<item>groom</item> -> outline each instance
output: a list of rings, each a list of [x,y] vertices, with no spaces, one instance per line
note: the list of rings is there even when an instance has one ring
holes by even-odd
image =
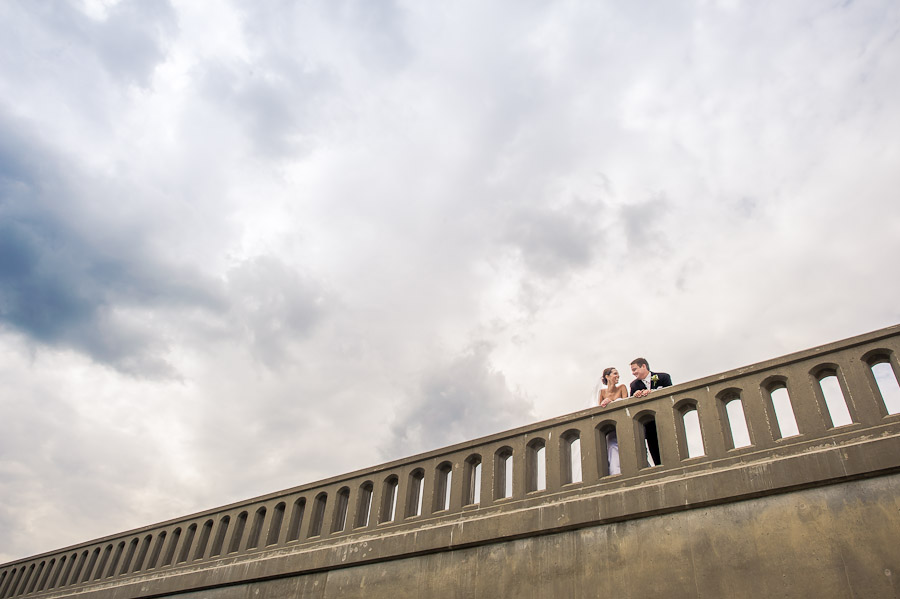
[[[636,378],[630,385],[630,395],[633,397],[643,397],[649,394],[653,390],[664,387],[672,386],[672,381],[670,375],[666,373],[656,372],[650,372],[647,360],[643,358],[637,358],[630,363],[632,373]]]
[[[631,362],[631,370],[636,379],[630,383],[630,393],[632,397],[644,397],[650,394],[652,390],[664,387],[672,386],[671,376],[666,373],[650,372],[647,360],[643,358],[637,358]],[[648,452],[652,462],[648,459],[648,466],[661,465],[661,457],[655,421],[644,423],[643,427]]]

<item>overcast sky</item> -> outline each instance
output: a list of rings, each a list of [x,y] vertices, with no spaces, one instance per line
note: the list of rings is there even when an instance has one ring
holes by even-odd
[[[683,382],[900,322],[900,283],[893,266],[900,252],[900,3],[893,1],[424,1],[41,0],[0,3],[0,563],[583,409],[605,365],[625,370],[637,355]]]

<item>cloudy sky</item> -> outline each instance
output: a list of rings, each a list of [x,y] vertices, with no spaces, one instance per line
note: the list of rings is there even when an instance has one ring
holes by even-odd
[[[683,382],[900,322],[900,284],[892,266],[900,251],[900,4],[891,0],[495,1],[283,0],[38,0],[0,3],[0,563],[585,408],[603,366],[625,368],[638,354]]]

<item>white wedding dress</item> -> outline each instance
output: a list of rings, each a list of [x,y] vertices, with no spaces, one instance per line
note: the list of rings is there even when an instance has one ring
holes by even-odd
[[[609,476],[621,474],[617,436],[616,431],[612,431],[606,434],[608,466],[608,472]],[[591,406],[598,406],[600,392],[605,386],[601,381],[595,386],[591,402]],[[646,451],[647,464],[651,467],[656,465],[649,450],[649,446],[646,441],[644,443]],[[620,398],[612,402],[620,401],[625,398]]]
[[[612,431],[606,434],[608,464],[608,469],[609,475],[617,475],[621,473],[619,458],[619,454],[616,431]]]

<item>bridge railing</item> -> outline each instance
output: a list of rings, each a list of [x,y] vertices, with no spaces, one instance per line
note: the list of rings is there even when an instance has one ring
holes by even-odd
[[[457,519],[546,501],[564,494],[619,488],[658,478],[727,466],[762,455],[802,452],[840,436],[900,424],[900,393],[898,389],[900,325],[651,393],[647,398],[618,401],[604,409],[594,408],[340,476],[39,555],[0,566],[0,599],[72,592],[92,585],[163,575],[181,568],[192,568],[277,551],[425,526],[444,519]]]

